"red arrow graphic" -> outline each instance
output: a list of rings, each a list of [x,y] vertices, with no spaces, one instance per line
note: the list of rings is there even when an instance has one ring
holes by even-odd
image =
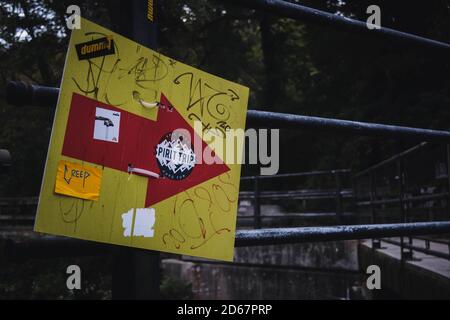
[[[63,155],[122,171],[127,172],[130,163],[135,167],[158,173],[162,176],[155,155],[155,148],[163,137],[177,129],[184,129],[189,132],[193,141],[196,134],[189,124],[170,103],[162,93],[160,103],[168,107],[158,109],[157,121],[153,121],[112,106],[78,94],[73,93],[62,152]],[[190,174],[186,178],[179,180],[173,180],[165,177],[160,179],[149,179],[145,207],[152,205],[228,171],[229,167],[219,162],[216,155],[216,160],[213,164],[197,163]],[[120,112],[120,126],[118,143],[93,139],[97,107],[114,111]],[[208,148],[210,153],[208,145],[202,140],[201,152]],[[202,155],[196,153],[196,156],[199,160]]]

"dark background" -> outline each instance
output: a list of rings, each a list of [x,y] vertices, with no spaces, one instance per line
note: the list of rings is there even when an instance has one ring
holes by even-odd
[[[450,130],[450,99],[449,58],[441,53],[373,38],[370,33],[358,34],[342,31],[329,27],[295,21],[217,1],[197,0],[163,0],[156,14],[159,23],[158,42],[162,53],[198,68],[250,87],[249,109],[254,109],[364,121]],[[66,29],[65,12],[68,5],[79,4],[83,16],[109,28],[115,28],[111,24],[111,7],[116,1],[33,0],[27,1],[3,0],[0,4],[0,148],[9,148],[13,157],[13,168],[9,174],[1,177],[0,196],[35,196],[39,192],[54,112],[51,108],[16,108],[6,104],[3,91],[8,80],[19,80],[49,86],[59,86],[70,32]],[[323,133],[281,131],[280,172],[290,172],[323,169],[348,168],[358,171],[412,145],[406,142],[353,136],[341,136]],[[381,6],[381,25],[450,43],[450,0],[416,1],[296,1],[315,8],[365,21],[368,16],[366,9],[371,3]],[[244,166],[243,175],[258,173],[256,166]]]

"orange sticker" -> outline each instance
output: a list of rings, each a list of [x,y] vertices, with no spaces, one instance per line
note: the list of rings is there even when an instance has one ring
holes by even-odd
[[[102,171],[99,169],[92,166],[82,165],[61,160],[58,165],[55,188],[55,193],[88,200],[98,200],[99,196],[102,177]]]

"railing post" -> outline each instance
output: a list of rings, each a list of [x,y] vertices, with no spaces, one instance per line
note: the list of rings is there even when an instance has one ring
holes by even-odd
[[[9,151],[5,149],[0,149],[0,174],[3,174],[8,172],[11,166],[11,155]]]
[[[447,208],[449,217],[450,219],[450,144],[446,144],[446,149],[447,167],[447,195],[448,193],[447,202]]]
[[[377,194],[376,191],[376,171],[372,171],[370,174],[370,194],[371,214],[371,224],[375,224],[376,222],[376,205],[374,202],[376,199]],[[381,244],[380,239],[371,238],[372,244],[372,249],[379,249],[381,248]]]
[[[112,291],[112,298],[116,300],[145,299],[159,299],[160,276],[159,257],[159,252],[125,247],[118,247],[113,250]]]
[[[397,162],[398,169],[399,191],[400,216],[402,224],[407,222],[407,213],[404,204],[405,179],[404,164],[404,159],[402,156]],[[412,259],[413,253],[411,249],[408,250],[408,252],[405,252],[404,236],[402,235],[400,239],[401,261],[408,260]]]
[[[261,227],[261,221],[260,202],[260,195],[259,184],[259,180],[258,176],[254,176],[254,199],[253,203],[254,207],[254,228],[256,229],[260,229]]]
[[[335,197],[336,205],[336,216],[339,223],[343,222],[342,221],[342,202],[341,185],[341,181],[339,171],[335,171],[334,173],[335,177],[336,199]]]
[[[113,299],[158,299],[160,295],[160,282],[161,278],[160,269],[160,255],[158,251],[145,250],[133,248],[117,247],[114,251],[113,282],[113,288],[112,293]],[[114,19],[114,24],[119,26],[119,32],[139,43],[156,50],[156,17],[152,16],[150,21],[148,14],[148,6],[152,5],[156,11],[157,5],[157,0],[139,0],[131,1],[119,0],[119,3],[111,6]]]
[[[358,200],[358,183],[356,179],[353,175],[350,175],[351,187],[353,197],[351,199],[351,207],[350,211],[353,211],[355,214],[352,223],[355,223],[355,219],[357,219],[358,222],[359,220],[359,218],[355,218],[359,216],[358,212],[358,208],[357,204]]]
[[[400,161],[397,161],[397,177],[399,185],[399,196],[400,216],[400,220],[402,223],[404,218],[403,197],[403,184],[402,180],[403,178],[402,173],[403,175],[403,169],[401,163],[401,158]],[[400,248],[401,260],[403,263],[404,259],[404,240],[403,236],[400,236]]]

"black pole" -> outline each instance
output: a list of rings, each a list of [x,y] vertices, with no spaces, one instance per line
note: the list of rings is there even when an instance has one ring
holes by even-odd
[[[370,196],[371,216],[371,224],[375,224],[376,222],[376,208],[374,202],[376,200],[377,196],[377,178],[376,171],[372,171],[370,175]],[[381,245],[379,239],[372,238],[372,248],[373,250],[378,249],[380,249]]]
[[[56,107],[58,97],[59,93],[59,88],[42,86],[37,85],[33,85],[20,81],[9,81],[6,87],[6,99],[7,103],[16,106],[20,107],[28,105],[32,105],[40,107]]]
[[[407,223],[407,209],[404,202],[406,188],[405,183],[406,176],[405,175],[405,157],[400,157],[397,162],[399,189],[399,196],[398,194],[399,199],[400,219],[401,223]],[[405,242],[403,234],[400,238],[400,242],[401,258],[402,264],[406,260],[412,260],[412,250],[406,251]]]
[[[425,240],[426,246],[425,248],[416,246],[411,243],[405,244],[403,244],[404,247],[408,249],[412,252],[412,250],[424,253],[428,255],[430,255],[450,260],[450,254],[448,254],[438,251],[430,249],[430,242],[429,240]],[[390,239],[384,239],[381,241],[399,246],[402,244],[398,241]]]
[[[366,22],[356,20],[304,6],[294,3],[278,0],[225,0],[239,5],[261,10],[265,11],[285,17],[297,20],[317,23],[353,32],[358,32],[366,35],[370,35],[393,40],[397,42],[433,49],[443,50],[449,52],[450,50],[450,44],[399,31],[381,26],[381,28],[368,30]]]
[[[161,277],[160,262],[160,255],[158,251],[145,250],[118,246],[114,249],[113,258],[113,278],[112,299],[158,299],[160,296],[160,281]],[[121,0],[117,3],[115,0],[115,6],[111,7],[113,20],[118,27],[118,32],[128,37],[144,46],[154,49],[157,47],[156,34],[157,29],[156,22],[156,6],[157,0],[135,0],[131,1]]]
[[[335,214],[338,222],[342,224],[342,203],[341,184],[341,180],[339,172],[335,172],[334,174],[335,180],[335,200],[336,212]]]
[[[252,180],[256,178],[256,176],[259,180],[272,179],[289,178],[298,177],[311,176],[324,175],[337,174],[335,173],[344,174],[348,174],[352,171],[349,169],[336,169],[334,170],[318,170],[303,172],[289,173],[283,174],[269,175],[265,176],[261,175],[255,176],[243,176],[239,179],[244,180]]]
[[[426,147],[429,146],[429,142],[423,142],[419,144],[399,153],[374,165],[359,172],[354,175],[355,178],[358,178],[370,173],[374,171],[390,164],[406,156],[410,156],[414,153],[422,150]]]
[[[450,143],[450,131],[437,130],[399,126],[335,119],[306,116],[291,114],[270,112],[254,110],[247,111],[247,127],[262,128],[270,128],[300,130],[318,131],[323,132],[335,132],[345,134],[354,134],[364,136],[373,136],[389,138],[442,143]],[[16,101],[13,97],[8,96],[12,94],[17,95],[23,94],[23,85],[17,85],[17,82],[10,82],[8,86],[15,88],[7,91],[7,97],[9,101]],[[60,89],[44,87],[33,85],[32,90],[37,91],[44,90],[56,101]],[[33,99],[25,101],[24,105],[44,105],[44,101],[36,100],[42,98],[39,92],[27,95]],[[420,148],[426,145],[426,143],[422,143],[414,148]],[[56,103],[45,105],[49,107],[54,107]],[[361,172],[355,176],[361,175]]]
[[[450,232],[450,220],[443,222],[426,222],[410,223],[388,224],[350,225],[346,226],[316,227],[288,228],[282,228],[251,230],[237,230],[235,247],[247,246],[268,245],[310,242],[328,241],[351,240],[402,236],[409,236],[429,234],[441,234]]]
[[[11,167],[11,155],[8,149],[0,149],[0,174],[8,172],[9,168]]]
[[[268,245],[297,243],[364,239],[396,237],[403,235],[408,236],[443,234],[450,232],[450,221],[442,221],[438,222],[430,222],[383,224],[349,225],[316,227],[282,228],[267,229],[237,230],[235,246],[240,247],[245,246]],[[19,242],[8,240],[0,240],[0,261],[10,261],[44,258],[49,258],[92,255],[97,254],[108,254],[111,247],[96,243],[64,237],[46,237],[41,239],[31,239]],[[146,273],[150,273],[146,268],[138,270]],[[124,278],[129,275],[123,274]],[[140,267],[145,266],[140,263]]]
[[[447,191],[448,195],[447,200],[447,207],[449,218],[450,220],[450,144],[446,144],[446,153],[447,171]]]
[[[260,195],[259,182],[259,178],[255,175],[254,182],[254,199],[253,203],[254,209],[254,228],[256,229],[260,229],[261,227],[261,221],[260,202]]]
[[[441,143],[450,141],[450,132],[446,131],[434,130],[382,124],[369,123],[363,122],[335,119],[280,113],[252,110],[247,111],[247,127],[257,127],[299,130],[314,130],[352,134],[385,137],[393,137],[397,139],[403,139],[433,142],[437,142]]]

